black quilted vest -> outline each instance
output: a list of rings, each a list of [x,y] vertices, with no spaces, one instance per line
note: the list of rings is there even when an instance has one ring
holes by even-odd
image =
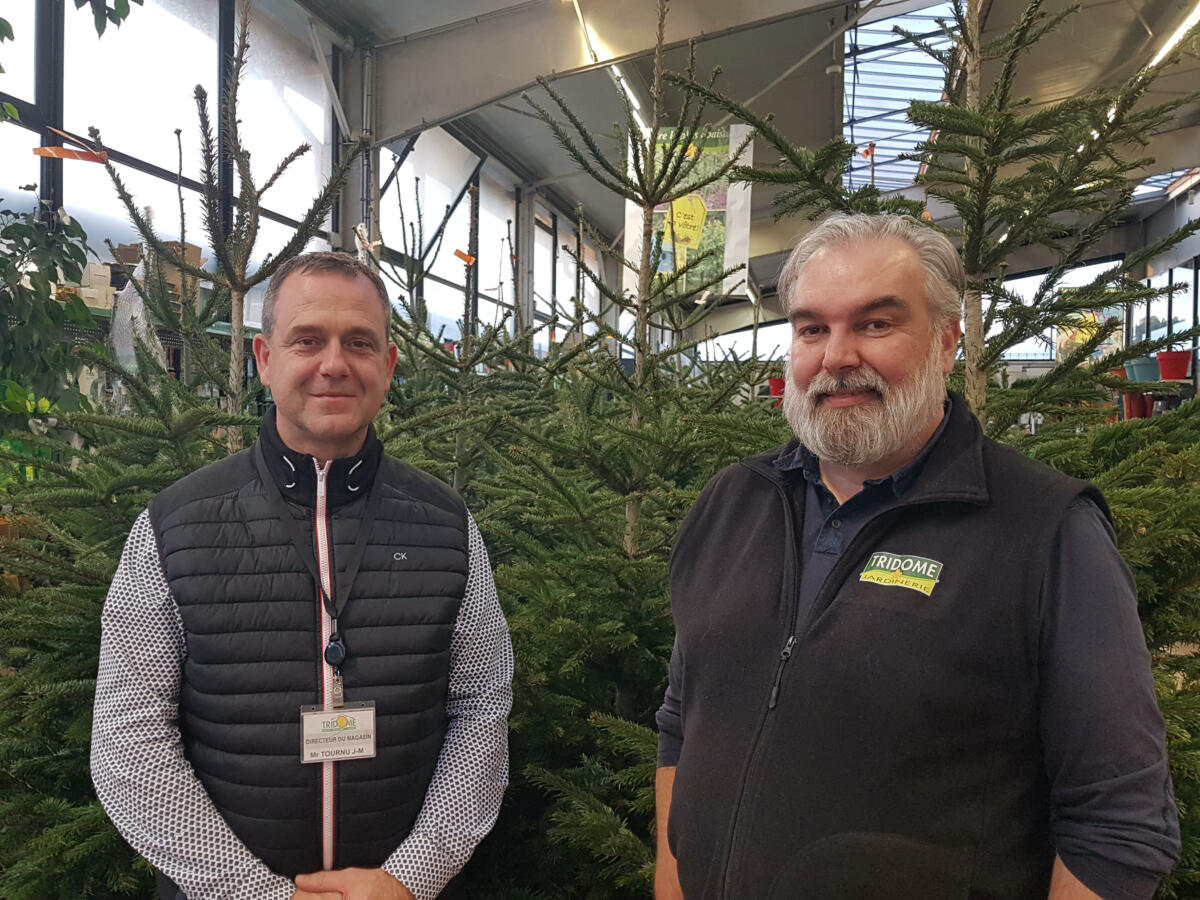
[[[315,583],[272,510],[250,449],[189,475],[157,496],[149,508],[165,575],[185,626],[187,649],[180,694],[180,725],[186,757],[234,833],[275,872],[287,876],[321,870],[321,764],[301,765],[300,706],[320,704],[320,620]],[[346,701],[374,700],[377,713],[377,757],[335,764],[335,867],[378,867],[408,834],[421,808],[443,741],[451,637],[465,587],[468,567],[466,511],[455,492],[431,477],[378,451],[369,465],[382,481],[381,503],[340,627],[350,657],[342,668]],[[334,492],[330,499],[346,501],[330,510],[334,570],[341,571],[355,540],[367,490]],[[315,524],[312,506],[288,504],[310,538]],[[335,461],[331,479],[346,476],[343,461]]]
[[[745,460],[714,477],[689,515],[673,552],[671,596],[683,666],[683,747],[676,774],[668,831],[688,900],[968,900],[1045,900],[1054,853],[1049,831],[1050,807],[1038,723],[1039,613],[1042,578],[1062,514],[1083,493],[1105,507],[1097,491],[985,439],[956,396],[947,428],[901,506],[867,524],[842,556],[805,621],[797,621],[797,525],[782,474],[771,464],[779,451]],[[931,593],[860,578],[879,553],[885,558],[922,557],[943,564]],[[780,655],[792,634],[797,638],[785,663]]]

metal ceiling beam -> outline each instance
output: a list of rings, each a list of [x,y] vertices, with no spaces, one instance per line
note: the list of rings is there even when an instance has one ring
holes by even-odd
[[[600,60],[594,64],[589,57],[572,4],[540,2],[506,7],[503,14],[480,24],[469,21],[448,30],[444,28],[377,48],[378,81],[390,89],[381,93],[376,134],[382,142],[455,119],[535,85],[538,76],[558,77],[618,63],[650,52],[656,27],[656,11],[643,0],[610,0],[587,6],[587,19]],[[828,5],[826,0],[746,0],[740,4],[703,0],[674,7],[666,25],[667,46],[680,46],[693,37],[707,40],[773,22],[788,20]],[[489,51],[482,55],[478,49],[485,41]]]

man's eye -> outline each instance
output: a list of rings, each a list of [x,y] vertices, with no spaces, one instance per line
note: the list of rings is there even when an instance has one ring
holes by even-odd
[[[354,340],[349,343],[350,348],[357,351],[367,351],[372,349],[372,345],[369,341],[363,340]]]
[[[887,330],[891,327],[891,323],[885,320],[873,320],[866,323],[865,328],[868,331],[873,331],[878,332]]]
[[[298,338],[295,342],[296,345],[302,347],[313,347],[317,345],[316,339],[312,338]]]
[[[795,331],[796,338],[809,339],[819,336],[823,331],[822,326],[814,325],[798,326]]]

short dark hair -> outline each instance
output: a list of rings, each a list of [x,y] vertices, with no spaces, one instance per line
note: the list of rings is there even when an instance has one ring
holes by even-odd
[[[392,308],[384,282],[375,270],[362,262],[354,254],[332,251],[314,251],[291,258],[280,265],[271,278],[264,299],[261,321],[261,332],[270,338],[275,325],[275,305],[279,291],[288,277],[296,273],[335,273],[351,279],[361,276],[369,280],[375,288],[385,315],[385,323],[390,323]]]

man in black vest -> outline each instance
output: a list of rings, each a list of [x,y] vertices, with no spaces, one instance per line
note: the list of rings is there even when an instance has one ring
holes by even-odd
[[[798,439],[722,471],[707,485],[680,531],[673,554],[670,592],[677,634],[659,726],[657,899],[703,900],[903,900],[1149,898],[1181,852],[1177,818],[1132,577],[1117,553],[1104,500],[1096,490],[984,438],[960,396],[946,394],[944,378],[954,363],[965,279],[958,255],[945,237],[907,217],[838,215],[822,222],[799,243],[783,270],[778,287],[793,333],[783,409]]]
[[[511,699],[512,652],[482,538],[458,496],[443,483],[385,454],[372,426],[392,377],[398,350],[388,339],[391,308],[380,276],[347,254],[311,253],[282,264],[270,284],[254,349],[262,380],[275,400],[255,446],[186,477],[158,495],[133,527],[105,606],[92,744],[92,772],[97,794],[121,834],[157,869],[159,896],[171,900],[429,900],[453,895],[452,880],[495,821],[507,777],[507,716]]]

